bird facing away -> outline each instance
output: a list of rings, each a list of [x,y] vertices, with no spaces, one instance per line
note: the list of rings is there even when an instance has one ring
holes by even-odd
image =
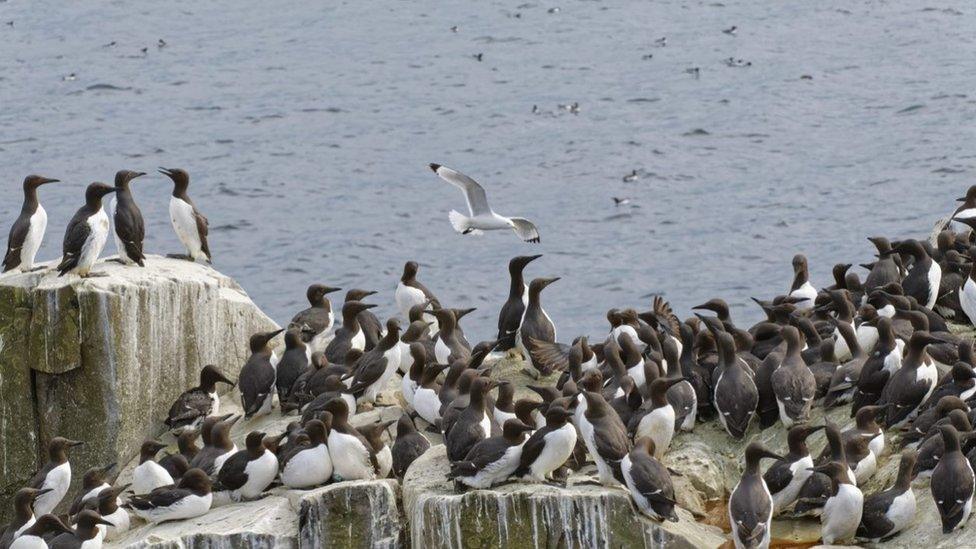
[[[478,234],[486,230],[513,230],[518,237],[527,242],[538,243],[540,239],[538,230],[534,224],[525,218],[501,216],[493,211],[489,205],[485,189],[478,183],[466,175],[441,165],[432,163],[428,167],[444,180],[459,188],[464,192],[471,216],[466,216],[453,209],[449,214],[450,222],[456,231],[462,234]]]

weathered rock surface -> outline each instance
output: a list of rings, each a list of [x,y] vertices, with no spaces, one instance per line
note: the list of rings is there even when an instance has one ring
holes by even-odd
[[[161,432],[161,422],[176,395],[197,383],[199,369],[213,363],[233,379],[248,356],[247,340],[252,333],[276,327],[233,280],[204,265],[150,255],[144,269],[107,262],[99,263],[94,271],[108,276],[85,279],[72,275],[61,277],[50,271],[0,276],[0,439],[0,518],[10,513],[7,498],[29,478],[48,439],[58,435],[88,442],[71,455],[77,481],[87,468],[115,461],[123,462],[135,455],[143,439]]]
[[[413,464],[404,479],[404,507],[410,527],[411,547],[658,547],[689,548],[718,547],[724,541],[718,530],[695,522],[689,513],[679,510],[681,520],[676,523],[657,523],[641,516],[634,507],[628,494],[623,488],[609,489],[603,487],[574,485],[581,478],[571,477],[567,488],[536,484],[514,483],[487,490],[474,490],[458,494],[446,478],[449,468],[444,446],[434,446]]]

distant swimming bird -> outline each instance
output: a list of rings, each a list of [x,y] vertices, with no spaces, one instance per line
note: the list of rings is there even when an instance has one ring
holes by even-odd
[[[81,441],[75,441],[60,437],[54,437],[48,445],[48,461],[32,478],[28,483],[28,487],[43,491],[34,501],[34,513],[38,516],[51,513],[58,505],[66,494],[71,484],[71,468],[68,458],[68,450],[85,443]]]
[[[499,230],[512,229],[518,237],[527,242],[539,242],[540,238],[538,230],[534,224],[525,218],[515,217],[510,218],[499,215],[493,211],[488,203],[486,192],[482,186],[468,176],[439,164],[430,164],[431,170],[444,180],[464,191],[470,213],[470,217],[453,210],[449,214],[450,221],[455,230],[462,234],[478,234],[485,230]]]
[[[219,396],[216,390],[216,384],[220,382],[233,386],[233,382],[222,373],[214,365],[207,365],[201,370],[199,385],[184,392],[174,401],[164,422],[169,428],[175,431],[198,427],[205,417],[219,414],[220,407]]]
[[[296,314],[292,319],[289,326],[300,330],[303,341],[308,345],[310,353],[321,352],[325,350],[334,320],[334,315],[330,300],[325,296],[342,289],[321,284],[312,284],[307,288],[306,296],[310,306]]]
[[[102,205],[102,198],[108,194],[116,192],[115,188],[96,181],[87,187],[85,195],[86,204],[78,210],[70,221],[64,235],[62,260],[57,267],[60,276],[70,273],[75,273],[82,277],[97,276],[91,273],[91,269],[103,249],[109,233],[109,219]]]
[[[667,45],[667,37],[662,37],[655,40],[654,44],[660,47],[663,47]]]
[[[631,182],[635,181],[640,178],[636,169],[633,169],[630,173],[622,177],[623,182]]]
[[[614,200],[615,206],[619,206],[626,205],[631,203],[631,199],[627,197],[612,197],[613,202]]]
[[[734,25],[731,27],[723,30],[722,32],[729,35],[735,35],[737,31],[737,27]]]
[[[207,513],[210,509],[213,500],[211,482],[210,478],[204,471],[195,468],[189,470],[182,478],[179,485],[160,488],[144,496],[136,496],[130,499],[129,505],[134,514],[148,522],[155,523],[199,517]]]
[[[60,180],[34,175],[28,175],[23,182],[24,202],[20,213],[9,231],[7,248],[3,261],[3,272],[15,271],[26,272],[34,270],[34,260],[43,240],[47,224],[47,213],[38,200],[37,189],[44,184],[57,182]]]
[[[209,231],[209,223],[206,217],[199,212],[187,192],[189,184],[189,176],[187,172],[181,169],[175,169],[159,168],[159,172],[169,177],[175,183],[169,207],[170,218],[175,232],[187,251],[187,255],[179,257],[193,261],[204,259],[209,263],[212,259],[207,239]]]
[[[143,243],[145,236],[145,224],[141,211],[136,204],[129,187],[131,180],[146,174],[122,169],[115,175],[115,185],[116,193],[111,202],[110,209],[114,224],[115,241],[120,262],[128,265],[137,264],[144,267]]]
[[[238,386],[245,415],[249,418],[270,413],[273,402],[276,374],[275,367],[271,364],[272,352],[268,345],[271,340],[284,330],[278,330],[255,334],[250,337],[249,344],[251,355],[241,370],[238,381]]]

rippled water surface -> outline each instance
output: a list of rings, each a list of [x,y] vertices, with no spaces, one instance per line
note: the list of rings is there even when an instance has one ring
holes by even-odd
[[[91,180],[109,181],[120,168],[154,172],[133,185],[148,224],[147,250],[162,253],[178,251],[167,213],[170,184],[155,167],[184,167],[192,176],[191,194],[210,219],[216,267],[238,279],[259,305],[281,323],[303,306],[305,285],[315,281],[380,290],[381,314],[393,314],[392,292],[405,259],[421,261],[421,278],[447,305],[479,307],[465,323],[472,339],[488,338],[508,287],[506,261],[515,254],[545,253],[528,271],[529,276],[563,276],[545,292],[545,305],[560,329],[560,339],[604,331],[603,311],[612,306],[646,306],[652,293],[664,293],[684,316],[690,306],[717,295],[729,299],[740,319],[758,318],[748,296],[769,296],[789,289],[792,254],[807,253],[816,282],[826,285],[833,262],[868,260],[868,235],[921,236],[974,179],[976,84],[976,4],[958,1],[682,2],[675,1],[447,2],[77,2],[0,1],[0,158],[6,199],[0,202],[4,233],[20,207],[20,180],[33,171],[67,181],[40,192],[51,221],[41,258],[57,257],[65,226]],[[498,212],[535,219],[542,233],[541,245],[524,244],[508,233],[464,238],[452,232],[446,213],[465,206],[461,194],[425,169],[430,161],[456,167],[484,183]],[[631,204],[615,208],[613,196],[632,198]],[[577,114],[559,107],[577,102]],[[621,180],[636,168],[637,181]]]

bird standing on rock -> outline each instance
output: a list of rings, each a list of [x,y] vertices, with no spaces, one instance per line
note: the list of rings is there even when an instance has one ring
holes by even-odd
[[[773,503],[768,489],[759,469],[760,460],[764,458],[783,459],[779,455],[767,450],[759,442],[752,442],[745,448],[745,469],[740,480],[734,488],[730,496],[728,508],[732,537],[736,549],[757,548],[765,548],[769,546],[771,535],[771,524],[773,513]]]
[[[553,278],[536,278],[530,283],[528,301],[516,337],[516,344],[526,361],[533,367],[544,375],[550,373],[550,365],[537,359],[534,353],[539,346],[537,342],[556,343],[556,327],[542,306],[541,299],[541,292],[549,285],[559,280],[559,276]]]
[[[498,350],[507,351],[515,346],[516,333],[519,329],[524,312],[528,302],[528,288],[524,282],[523,271],[528,264],[543,256],[539,254],[530,256],[518,256],[511,259],[509,263],[510,285],[509,295],[502,307],[498,319]]]
[[[111,202],[110,209],[113,218],[115,231],[115,239],[119,260],[122,264],[144,266],[145,256],[143,252],[143,243],[145,236],[145,225],[141,211],[136,204],[129,186],[132,180],[146,174],[122,169],[115,175],[115,185],[116,193]]]
[[[159,172],[170,178],[175,183],[169,206],[170,219],[177,236],[187,251],[187,255],[178,255],[174,257],[195,261],[202,258],[208,263],[213,262],[207,239],[209,231],[209,223],[206,217],[200,213],[188,195],[189,177],[188,173],[181,169],[175,169],[159,168]]]
[[[640,438],[627,456],[622,459],[621,470],[627,487],[641,512],[658,521],[665,520],[678,522],[673,484],[667,468],[655,457],[657,453],[653,440],[649,438]]]
[[[96,181],[87,187],[85,195],[86,203],[75,214],[70,221],[65,232],[62,249],[63,253],[61,262],[56,268],[61,276],[71,273],[77,274],[82,277],[99,276],[91,273],[91,269],[104,248],[109,232],[109,219],[103,207],[102,198],[108,194],[116,192],[115,188]]]
[[[207,365],[200,372],[199,385],[184,392],[174,401],[164,422],[169,428],[175,432],[199,427],[204,418],[211,415],[216,415],[220,413],[220,400],[215,386],[219,382],[233,386],[235,384],[223,374],[214,365]]]
[[[307,288],[306,296],[310,307],[294,315],[288,327],[300,330],[302,341],[308,346],[309,356],[317,352],[324,352],[329,338],[334,319],[331,303],[326,296],[342,289],[321,284],[312,284]]]
[[[28,272],[34,270],[34,261],[43,239],[47,224],[47,213],[38,200],[37,190],[40,186],[50,183],[58,182],[59,180],[36,175],[28,175],[23,182],[24,202],[20,213],[9,232],[7,248],[3,261],[3,272]]]
[[[55,509],[67,493],[71,483],[71,468],[68,458],[68,450],[84,444],[84,441],[76,441],[60,437],[54,437],[48,445],[48,461],[34,476],[28,483],[29,487],[43,491],[34,501],[34,513],[38,516],[50,513]]]
[[[273,403],[276,374],[275,367],[272,363],[272,351],[268,345],[271,340],[284,330],[279,329],[274,331],[259,333],[251,336],[249,343],[251,355],[241,370],[238,382],[242,405],[247,418],[269,414]]]

